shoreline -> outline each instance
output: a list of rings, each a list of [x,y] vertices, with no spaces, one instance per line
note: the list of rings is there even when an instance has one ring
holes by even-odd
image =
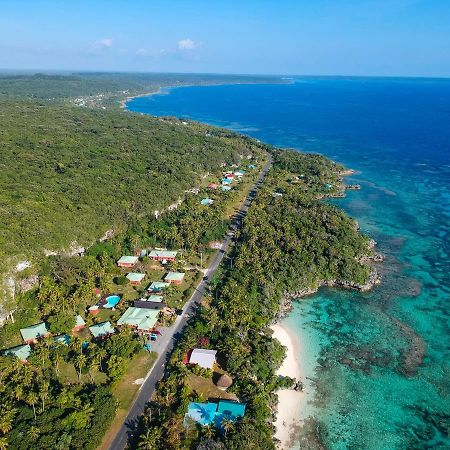
[[[288,85],[295,83],[291,80],[290,82],[270,83],[248,82],[249,83],[241,82],[231,82],[229,83],[225,82],[221,83],[201,84],[188,84],[184,85],[164,86],[159,87],[156,91],[140,94],[129,96],[119,101],[120,108],[126,111],[130,111],[126,107],[126,103],[136,98],[145,97],[149,97],[155,95],[162,94],[164,89],[171,90],[176,88],[189,87],[198,87],[221,86],[246,85],[272,84]]]
[[[277,449],[282,450],[287,450],[291,448],[301,424],[300,414],[299,413],[306,405],[306,393],[292,389],[280,389],[276,391],[278,399],[276,418],[274,424],[276,430],[274,436],[278,441]],[[288,376],[294,378],[298,381],[304,380],[304,373],[301,366],[302,348],[301,344],[293,332],[287,327],[278,321],[270,327],[273,332],[272,338],[276,339],[287,349],[285,358],[281,366],[276,373],[278,375]]]

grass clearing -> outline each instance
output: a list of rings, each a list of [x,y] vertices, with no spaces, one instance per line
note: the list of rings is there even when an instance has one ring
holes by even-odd
[[[135,356],[129,363],[128,369],[124,377],[112,386],[112,392],[119,405],[114,419],[109,429],[106,433],[98,450],[108,450],[113,440],[124,421],[141,385],[134,382],[138,379],[144,378],[156,360],[157,356],[155,352],[148,353],[147,351],[143,350]]]
[[[217,399],[238,400],[237,396],[234,393],[221,390],[214,384],[213,379],[200,376],[192,374],[190,374],[187,379],[186,382],[190,389],[198,395],[202,397],[206,400],[211,399]],[[216,373],[213,376],[213,378],[217,378],[222,374]]]

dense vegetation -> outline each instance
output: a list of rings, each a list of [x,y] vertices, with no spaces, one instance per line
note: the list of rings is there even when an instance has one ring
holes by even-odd
[[[129,96],[157,91],[160,87],[191,85],[202,85],[236,83],[283,83],[281,79],[276,77],[224,75],[190,74],[179,74],[137,73],[133,74],[121,73],[75,73],[70,75],[56,74],[14,75],[0,74],[0,97],[24,99],[36,99],[48,101],[57,101],[79,97],[83,97],[91,101],[87,103],[92,106],[111,106],[119,100]]]
[[[342,188],[340,177],[342,168],[320,156],[284,151],[274,151],[274,167],[258,194],[245,219],[229,264],[225,267],[221,277],[213,281],[210,296],[205,298],[197,316],[189,326],[172,356],[167,373],[142,420],[142,435],[132,445],[144,449],[198,449],[257,450],[274,448],[272,417],[276,402],[275,389],[292,381],[275,377],[275,370],[280,366],[284,352],[279,343],[271,338],[270,325],[279,312],[284,293],[316,287],[322,281],[339,279],[355,283],[365,283],[370,270],[358,261],[362,256],[370,254],[368,239],[357,232],[354,222],[334,207],[319,200],[325,196],[339,195]],[[190,379],[197,369],[182,364],[183,356],[189,349],[202,344],[204,347],[218,349],[221,368],[230,374],[234,380],[231,391],[247,404],[246,417],[234,424],[228,423],[223,435],[215,427],[207,426],[186,431],[182,424],[188,401],[204,401],[202,394],[190,387]],[[203,373],[205,380],[211,377],[211,373]]]
[[[211,132],[209,127],[196,124],[185,125],[175,119],[169,121],[119,112],[56,105],[50,106],[32,102],[0,101],[0,148],[2,169],[0,173],[0,256],[5,263],[0,272],[10,271],[19,259],[40,259],[45,250],[69,250],[73,242],[86,247],[110,229],[121,230],[137,217],[149,216],[156,210],[162,210],[184,196],[184,191],[198,185],[206,174],[221,172],[220,164],[238,162],[242,155],[261,152],[253,141],[230,133]]]
[[[196,182],[201,190],[196,194],[182,191],[180,186],[173,188],[173,192],[183,197],[183,202],[175,209],[163,212],[156,219],[153,209],[137,208],[133,210],[131,199],[120,219],[115,235],[104,241],[95,241],[82,257],[62,254],[41,258],[37,266],[38,286],[17,296],[13,321],[9,321],[0,329],[0,349],[21,344],[19,329],[45,320],[52,335],[66,334],[71,337],[68,345],[46,338],[35,344],[27,366],[12,356],[0,356],[0,397],[2,402],[0,430],[0,448],[59,448],[90,449],[99,445],[116,412],[118,384],[130,368],[150,358],[143,349],[144,340],[125,329],[105,340],[94,340],[87,329],[72,333],[76,313],[85,317],[88,326],[108,320],[114,325],[129,305],[143,294],[143,289],[149,280],[158,279],[169,269],[177,270],[198,264],[202,253],[204,264],[213,251],[208,247],[211,241],[222,238],[229,223],[228,217],[258,172],[250,170],[245,180],[235,185],[231,192],[211,191],[205,188],[210,181],[219,181],[223,171],[222,162],[233,163],[251,154],[255,157],[261,156],[260,166],[266,158],[261,148],[250,140],[216,130],[208,130],[209,136],[204,136],[206,128],[198,125],[186,126],[174,121],[172,125],[154,120],[154,126],[171,127],[167,135],[180,133],[194,145],[199,145],[198,154],[190,160],[197,162],[207,177],[193,177],[181,187],[192,187]],[[145,285],[131,286],[115,262],[123,254],[132,254],[153,246],[166,246],[182,250],[179,260],[166,267],[159,267],[143,256],[137,269],[147,274]],[[169,289],[164,301],[171,306],[181,307],[199,280],[200,273],[191,268],[182,289]],[[102,310],[98,316],[87,315],[87,308],[98,301],[94,288],[100,289],[103,294],[120,292],[122,299],[115,311]],[[214,163],[201,161],[200,155],[212,154],[221,149],[223,154],[216,154]],[[200,205],[200,200],[204,195],[215,199],[214,204],[207,207]],[[207,141],[214,142],[217,146],[203,150],[199,144],[201,137]],[[153,208],[163,204],[167,190],[153,200]],[[191,165],[188,169],[180,165],[178,172],[189,174],[196,173]],[[143,194],[151,183],[145,179],[139,186]],[[50,168],[50,173],[41,184],[53,185],[48,181],[52,173]],[[156,154],[155,164],[164,164],[164,158],[158,159]],[[128,199],[124,192],[122,199],[122,208]],[[66,170],[60,176],[72,170],[69,163]],[[68,188],[73,177],[68,177]],[[134,164],[140,164],[137,155]],[[105,189],[104,196],[112,194]],[[98,202],[100,198],[85,201]],[[30,216],[34,212],[29,205]],[[170,156],[170,147],[165,154]],[[40,154],[45,159],[51,156]],[[39,190],[39,179],[35,183]]]

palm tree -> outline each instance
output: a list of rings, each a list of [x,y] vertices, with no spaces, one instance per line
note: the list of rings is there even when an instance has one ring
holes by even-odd
[[[36,393],[32,391],[30,391],[27,396],[26,399],[26,403],[32,406],[35,420],[36,420],[36,411],[35,406],[38,400],[38,397]]]
[[[53,361],[55,368],[55,370],[58,377],[60,373],[59,369],[59,366],[63,359],[61,352],[60,353],[59,348],[56,348],[54,351],[53,357]]]
[[[146,432],[140,436],[138,445],[138,449],[143,450],[156,450],[162,435],[161,429],[154,427],[150,427],[152,428],[148,428]]]
[[[12,425],[14,417],[16,413],[16,409],[12,408],[12,406],[8,403],[4,404],[0,410],[0,431],[4,434],[8,433],[12,428]]]
[[[39,436],[41,432],[39,428],[35,426],[31,426],[28,432],[28,435],[33,441],[37,439]]]
[[[81,375],[82,369],[86,366],[87,360],[86,356],[82,354],[79,354],[75,359],[75,366],[78,370],[78,374],[79,382],[81,382]]]
[[[7,438],[5,437],[0,437],[0,450],[7,450],[8,446]]]
[[[232,421],[225,419],[223,419],[221,424],[224,431],[225,438],[228,432],[233,430],[234,426],[234,424]]]
[[[94,384],[94,378],[92,372],[92,371],[96,369],[98,365],[97,359],[95,353],[89,360],[88,362],[89,376],[92,384]]]
[[[45,408],[45,400],[48,398],[49,394],[49,389],[50,385],[48,381],[43,381],[41,385],[39,387],[39,399],[40,397],[42,403],[42,407],[41,412],[44,412]]]
[[[101,347],[99,347],[97,351],[97,355],[100,371],[103,371],[102,362],[106,357],[107,355],[107,353],[105,349]]]
[[[81,338],[78,336],[73,336],[71,341],[70,346],[75,353],[82,353],[83,346],[83,342]]]

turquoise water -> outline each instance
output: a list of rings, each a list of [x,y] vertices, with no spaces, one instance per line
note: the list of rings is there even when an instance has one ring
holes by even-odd
[[[309,405],[298,419],[307,419],[294,448],[367,449],[450,449],[450,347],[449,318],[450,128],[450,80],[414,79],[325,79],[303,78],[290,85],[193,87],[169,90],[170,94],[136,99],[128,104],[129,109],[156,115],[176,115],[230,128],[277,145],[321,153],[360,171],[349,182],[362,184],[362,191],[349,191],[346,198],[335,202],[360,222],[362,230],[373,237],[387,258],[382,266],[383,284],[367,294],[329,289],[296,303],[284,323],[297,333],[306,352],[303,357]]]
[[[105,308],[110,309],[115,307],[120,301],[120,299],[121,297],[117,295],[111,295],[113,296],[108,296],[106,299],[107,303],[102,307]]]

